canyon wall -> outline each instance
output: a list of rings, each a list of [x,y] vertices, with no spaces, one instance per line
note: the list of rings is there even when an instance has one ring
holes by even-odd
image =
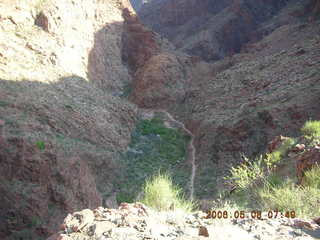
[[[243,45],[251,41],[257,41],[274,30],[278,25],[266,27],[260,30],[260,25],[274,16],[288,3],[292,3],[306,5],[309,1],[283,0],[276,0],[270,1],[258,0],[211,1],[207,0],[198,2],[191,0],[168,0],[164,1],[156,1],[145,4],[139,12],[139,15],[144,23],[167,38],[179,49],[189,54],[198,56],[207,61],[215,61],[239,52]]]
[[[319,21],[314,16],[316,1],[262,1],[241,0],[212,2],[208,1],[164,1],[147,4],[141,11],[141,17],[152,29],[142,24],[134,12],[129,2],[124,0],[82,1],[35,0],[26,2],[16,0],[0,2],[0,132],[0,184],[1,196],[0,219],[3,223],[0,227],[0,239],[10,239],[46,237],[58,229],[58,223],[70,212],[101,205],[112,207],[116,205],[116,193],[122,169],[119,164],[122,154],[126,152],[137,120],[138,107],[167,110],[195,135],[196,159],[197,168],[195,188],[196,198],[213,198],[223,184],[223,178],[230,167],[241,160],[240,153],[253,157],[264,151],[268,141],[278,134],[294,135],[306,120],[319,118],[320,111],[315,103],[319,102],[319,70],[320,56]],[[311,22],[306,14],[306,6],[310,10]]]
[[[0,178],[1,200],[0,215],[0,239],[36,239],[50,235],[58,229],[58,224],[70,212],[86,208],[92,208],[107,204],[111,205],[116,204],[113,194],[117,177],[120,173],[117,161],[120,157],[120,153],[126,151],[136,119],[137,107],[120,97],[131,78],[127,67],[122,61],[123,9],[132,9],[128,1],[38,1],[0,1],[0,26],[1,30],[0,43]]]
[[[314,103],[319,101],[319,89],[316,84],[319,80],[319,34],[319,19],[314,13],[316,1],[249,1],[233,1],[229,4],[220,1],[216,4],[208,1],[199,2],[179,0],[148,4],[139,12],[141,19],[153,29],[169,38],[178,49],[193,55],[190,59],[188,70],[184,72],[183,80],[192,79],[178,89],[174,83],[165,85],[179,91],[172,95],[165,92],[159,83],[159,75],[153,73],[153,69],[149,68],[148,74],[135,80],[138,87],[132,95],[135,96],[144,91],[146,85],[150,89],[154,88],[153,94],[143,96],[142,105],[148,103],[150,107],[157,106],[161,99],[168,102],[162,104],[180,120],[184,121],[188,129],[194,133],[197,152],[196,160],[198,164],[195,187],[197,196],[201,198],[212,198],[224,185],[224,178],[231,166],[242,160],[241,153],[253,158],[265,151],[267,143],[277,135],[282,134],[294,136],[308,119],[318,119],[320,112]],[[154,72],[168,72],[175,68],[168,66],[164,69],[160,68]],[[182,96],[178,101],[172,101],[172,96]],[[152,66],[156,66],[162,62],[160,58]],[[201,60],[216,61],[210,64]],[[156,95],[157,101],[153,100]]]

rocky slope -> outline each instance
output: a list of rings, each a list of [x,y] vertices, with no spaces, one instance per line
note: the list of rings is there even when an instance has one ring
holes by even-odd
[[[88,209],[68,215],[61,226],[61,232],[52,236],[47,240],[71,240],[75,239],[82,240],[109,239],[125,240],[126,239],[152,239],[156,240],[169,239],[184,240],[211,239],[215,240],[220,239],[235,239],[246,240],[250,239],[273,240],[285,240],[290,239],[301,240],[314,239],[320,231],[320,227],[313,221],[307,221],[299,219],[283,218],[273,219],[267,218],[267,213],[263,213],[260,219],[251,218],[251,212],[247,212],[243,219],[233,217],[232,211],[229,219],[214,219],[206,218],[207,214],[200,212],[189,214],[177,211],[163,212],[156,212],[140,203],[130,204],[122,203],[118,209],[106,209],[101,207],[92,211]]]
[[[231,5],[223,1],[213,6],[208,0],[195,5],[195,1],[173,1],[172,4],[193,4],[193,9],[185,8],[186,17],[173,18],[168,16],[163,18],[166,24],[181,28],[197,30],[203,16],[216,27],[208,29],[208,44],[214,51],[208,51],[206,46],[194,51],[193,44],[199,44],[190,35],[197,37],[199,33],[178,34],[169,27],[166,35],[181,49],[200,56],[191,56],[176,50],[171,43],[141,23],[126,0],[80,1],[36,0],[25,2],[16,0],[0,2],[0,129],[0,201],[0,239],[34,239],[45,237],[58,230],[58,225],[67,213],[100,206],[116,206],[116,199],[126,169],[122,168],[123,155],[130,155],[130,146],[143,142],[152,157],[155,152],[159,161],[164,159],[162,152],[150,148],[150,139],[164,147],[162,136],[158,139],[156,134],[135,136],[135,127],[139,120],[138,107],[168,110],[174,118],[184,123],[194,136],[197,169],[195,188],[197,198],[212,198],[223,184],[221,180],[230,166],[238,162],[241,151],[250,156],[261,153],[270,139],[279,134],[296,133],[307,119],[319,117],[319,109],[315,103],[319,101],[320,57],[319,21],[314,17],[311,22],[306,22],[305,7],[318,2],[289,1],[289,6],[283,1],[274,1],[264,10],[262,2],[251,8],[252,1],[233,1]],[[241,53],[214,63],[203,62],[200,57],[208,60],[219,59],[242,49]],[[210,33],[216,29],[225,33],[219,41]],[[187,169],[184,165],[175,165],[184,179]],[[185,148],[178,146],[181,150],[175,160],[183,162]],[[263,38],[259,42],[246,44],[256,32],[260,33],[254,39]],[[143,168],[143,178],[137,173],[132,173],[140,181],[147,177]],[[146,161],[147,167],[159,166]],[[128,167],[135,160],[127,158]],[[181,146],[186,143],[181,136]],[[230,45],[221,45],[224,40]],[[203,9],[210,10],[203,15]],[[222,15],[221,22],[215,22]],[[170,13],[178,8],[170,8]]]
[[[295,4],[298,10],[292,13],[297,15],[309,10],[310,6],[316,4],[309,4],[310,1],[290,0],[259,1],[251,0],[215,1],[206,0],[199,2],[192,0],[168,0],[164,1],[153,1],[143,6],[139,13],[143,22],[151,27],[152,29],[166,37],[179,49],[193,55],[199,56],[208,61],[218,60],[239,52],[245,43],[259,40],[264,36],[268,34],[284,22],[279,21],[273,25],[269,25],[265,27],[261,27],[262,24],[278,14],[281,9],[288,4]]]
[[[116,96],[123,94],[123,88],[131,79],[128,69],[122,62],[122,35],[124,30],[122,12],[125,7],[131,9],[131,5],[125,1],[82,1],[78,3],[71,1],[0,1],[0,120],[1,124],[0,149],[0,186],[1,192],[0,223],[0,239],[36,239],[40,236],[47,236],[57,230],[57,223],[62,221],[66,213],[85,208],[94,208],[100,206],[114,191],[114,182],[118,175],[118,166],[119,152],[124,152],[130,141],[132,131],[135,126],[137,107]]]
[[[316,84],[319,80],[319,20],[308,21],[308,15],[304,15],[307,2],[289,2],[273,17],[260,24],[260,29],[276,29],[257,42],[245,44],[241,49],[241,53],[214,63],[205,63],[195,57],[190,58],[190,67],[182,79],[192,79],[183,87],[173,89],[180,91],[171,95],[163,92],[159,84],[158,77],[143,76],[135,80],[135,90],[132,96],[138,95],[138,92],[144,92],[142,102],[136,101],[139,105],[158,106],[162,97],[168,104],[163,103],[176,118],[185,122],[188,129],[195,133],[196,156],[198,167],[196,178],[196,187],[198,196],[202,198],[210,198],[224,185],[220,178],[227,173],[227,169],[241,159],[240,153],[252,157],[264,151],[268,141],[280,134],[292,135],[296,134],[306,120],[319,118],[319,110],[314,103],[319,101],[319,89]],[[168,67],[160,72],[170,73],[172,67]],[[184,96],[176,101],[171,101],[172,97],[179,96]],[[236,36],[237,32],[230,31],[230,36]],[[162,64],[159,59],[152,65]],[[154,101],[155,96],[158,100]]]

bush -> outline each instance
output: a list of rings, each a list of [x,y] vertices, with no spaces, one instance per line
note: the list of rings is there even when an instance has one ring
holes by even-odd
[[[169,210],[173,205],[175,209],[180,209],[184,211],[190,212],[194,209],[195,205],[192,201],[185,200],[181,193],[181,189],[173,185],[171,178],[168,174],[160,174],[160,173],[152,178],[146,181],[144,189],[144,197],[142,201],[146,205],[161,211],[165,211]]]
[[[256,161],[250,162],[248,158],[244,157],[245,162],[236,167],[232,167],[230,171],[231,176],[224,178],[227,180],[231,180],[236,186],[238,190],[242,190],[246,189],[255,182],[258,178],[262,178],[264,176],[263,161],[263,157],[261,156],[258,158],[254,160]]]
[[[269,169],[270,169],[274,168],[276,164],[280,162],[282,158],[282,155],[280,151],[276,150],[277,151],[274,151],[270,153],[266,154],[266,156],[265,161],[268,168]]]
[[[268,154],[266,154],[265,162],[269,170],[275,167],[282,159],[287,153],[290,148],[294,145],[296,141],[292,138],[288,138],[274,151]]]
[[[45,148],[45,143],[42,141],[38,141],[36,142],[36,146],[37,146],[39,150],[44,150]]]
[[[191,139],[180,129],[169,128],[165,126],[163,119],[159,117],[155,117],[152,119],[147,119],[138,121],[137,125],[132,134],[131,142],[127,152],[122,155],[121,164],[121,168],[125,169],[118,179],[117,187],[119,190],[119,197],[118,201],[125,201],[130,202],[134,201],[142,187],[147,179],[156,174],[160,170],[172,174],[174,183],[185,190],[187,190],[187,184],[190,178],[191,166],[185,161],[188,143]]]
[[[228,180],[233,180],[236,186],[236,191],[230,195],[228,201],[234,206],[248,210],[260,207],[262,211],[277,210],[284,212],[289,211],[295,211],[297,217],[315,217],[320,215],[319,198],[320,200],[320,167],[317,166],[306,172],[303,186],[297,186],[295,183],[296,179],[295,175],[291,176],[282,176],[281,171],[277,171],[275,167],[280,167],[279,163],[281,163],[282,170],[285,165],[283,165],[284,161],[289,158],[284,158],[291,147],[296,143],[296,139],[288,138],[276,150],[269,154],[264,158],[261,156],[254,161],[249,161],[246,157],[244,163],[231,169],[231,176],[226,178]],[[310,136],[318,136],[316,122],[305,124],[303,131]],[[292,164],[292,161],[289,161],[284,164]]]
[[[273,173],[272,173],[267,177],[266,178],[267,184],[268,184],[273,187],[275,187],[279,186],[283,184],[283,179],[279,176]]]
[[[281,185],[273,186],[269,184],[265,184],[264,187],[259,190],[258,191],[261,199],[262,207],[266,209],[277,209],[280,211],[295,211],[297,217],[314,217],[319,216],[320,212],[320,208],[318,206],[318,200],[320,196],[320,189],[309,187],[297,187],[292,181],[288,180]]]
[[[320,166],[316,165],[318,166],[314,167],[310,170],[306,172],[305,173],[304,181],[304,185],[313,188],[320,189]]]
[[[301,131],[304,135],[312,137],[320,137],[320,121],[307,121],[302,128]]]

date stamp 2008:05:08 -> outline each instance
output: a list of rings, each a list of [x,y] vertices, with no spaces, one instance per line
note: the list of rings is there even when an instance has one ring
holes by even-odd
[[[266,212],[264,211],[256,210],[248,211],[248,212],[240,210],[231,211],[223,210],[210,210],[206,212],[207,214],[205,218],[208,219],[242,219],[247,218],[258,219],[267,218],[271,219],[278,218],[296,218],[296,213],[294,210],[290,211],[285,211],[271,210]]]

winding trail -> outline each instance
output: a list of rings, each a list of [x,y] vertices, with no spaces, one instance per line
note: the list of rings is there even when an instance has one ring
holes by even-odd
[[[185,127],[184,123],[181,122],[175,119],[171,114],[166,111],[161,109],[153,110],[145,109],[141,109],[143,112],[148,114],[152,116],[156,113],[164,113],[170,121],[169,125],[171,126],[169,127],[178,127],[184,130],[191,138],[191,139],[188,145],[187,152],[188,152],[187,157],[187,161],[191,162],[192,168],[190,179],[190,188],[189,186],[190,192],[189,199],[192,200],[194,199],[194,183],[196,172],[196,162],[195,164],[196,156],[196,150],[194,146],[194,136],[192,132]]]

